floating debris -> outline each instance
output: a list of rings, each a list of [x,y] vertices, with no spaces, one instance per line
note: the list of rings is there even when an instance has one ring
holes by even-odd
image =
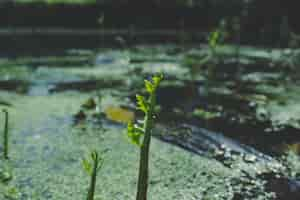
[[[77,123],[85,120],[86,119],[86,115],[83,110],[80,110],[79,112],[74,115],[75,124],[77,124]]]
[[[96,103],[94,98],[90,98],[80,106],[83,108],[88,109],[95,109],[96,107]]]
[[[121,123],[125,123],[126,124],[133,121],[135,117],[135,116],[134,112],[131,111],[120,107],[110,106],[104,110],[105,115],[106,113],[106,118],[113,121]]]

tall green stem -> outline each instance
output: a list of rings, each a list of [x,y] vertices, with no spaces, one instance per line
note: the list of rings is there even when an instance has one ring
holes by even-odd
[[[145,117],[144,115],[143,125],[141,126],[138,124],[129,123],[127,129],[127,133],[132,142],[140,147],[140,151],[139,172],[138,179],[136,200],[147,200],[148,179],[149,173],[149,155],[151,139],[152,131],[154,124],[155,115],[156,97],[156,91],[163,77],[162,75],[158,76],[154,76],[151,81],[145,80],[145,86],[146,90],[150,97],[146,98],[140,95],[136,95],[137,101],[137,108],[145,113]],[[143,140],[141,144],[140,140],[141,136],[143,136]]]
[[[4,126],[3,145],[3,155],[5,159],[8,159],[8,111],[4,109],[2,111],[4,112],[5,118]]]
[[[154,114],[154,109],[156,102],[156,98],[155,93],[151,93],[153,94],[150,94],[150,103],[149,110],[145,117],[144,127],[145,133],[143,142],[141,147],[140,156],[139,176],[138,179],[137,193],[136,200],[147,200],[148,179],[149,171],[149,154],[151,138],[151,134],[153,126]]]
[[[98,162],[99,161],[95,160],[93,166],[93,170],[91,175],[91,179],[88,193],[87,200],[94,200],[94,196],[96,183],[97,172]]]

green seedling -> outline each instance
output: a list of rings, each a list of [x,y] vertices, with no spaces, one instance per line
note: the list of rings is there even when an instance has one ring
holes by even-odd
[[[208,43],[210,51],[209,55],[207,57],[208,60],[206,60],[211,62],[207,62],[207,76],[208,80],[206,82],[206,87],[209,88],[211,80],[212,81],[213,81],[216,75],[216,69],[219,62],[220,61],[219,56],[217,52],[217,48],[219,45],[220,36],[220,32],[217,28],[215,31],[211,32],[208,41]]]
[[[96,185],[97,174],[102,167],[104,161],[102,156],[97,153],[99,152],[95,151],[92,151],[90,154],[89,158],[85,159],[82,160],[82,164],[84,169],[90,176],[90,183],[87,198],[87,200],[94,200],[95,189]]]
[[[218,41],[220,36],[220,32],[217,30],[214,31],[210,33],[212,34],[210,34],[208,44],[209,42],[209,47],[211,48],[212,54],[215,54],[216,53],[216,49],[218,44]]]
[[[3,140],[3,155],[5,159],[6,159],[10,158],[8,156],[8,111],[5,109],[3,109],[2,112],[4,112],[5,117],[4,122]]]
[[[154,76],[151,81],[145,80],[145,87],[148,94],[147,98],[140,95],[136,95],[137,103],[137,108],[144,113],[144,119],[142,124],[137,124],[129,123],[128,125],[127,132],[128,136],[133,143],[140,147],[140,155],[139,172],[137,190],[136,200],[147,200],[148,179],[149,169],[149,154],[151,139],[152,132],[155,118],[156,94],[157,89],[163,77],[162,75],[160,76]],[[142,137],[143,137],[143,141],[141,142]]]
[[[210,56],[214,59],[219,59],[218,56],[217,51],[217,47],[224,43],[227,37],[228,37],[228,33],[226,29],[227,25],[227,21],[224,19],[225,20],[221,20],[218,26],[214,31],[210,33],[208,40],[208,44],[210,48],[211,55]]]
[[[6,183],[12,179],[12,175],[11,170],[6,168],[7,167],[3,168],[0,166],[0,183],[3,182],[1,183]]]

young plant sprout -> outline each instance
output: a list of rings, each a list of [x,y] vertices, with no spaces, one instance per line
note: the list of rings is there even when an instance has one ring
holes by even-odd
[[[96,180],[98,171],[102,168],[103,164],[104,161],[102,156],[98,154],[98,152],[94,150],[95,151],[92,151],[88,159],[83,159],[82,162],[83,167],[85,170],[90,176],[90,183],[87,198],[87,200],[94,200],[95,189],[96,185]]]
[[[209,63],[207,74],[209,79],[213,79],[214,78],[217,65],[219,62],[219,57],[217,52],[217,48],[219,44],[220,32],[218,29],[216,30],[210,34],[208,44],[209,42],[210,54],[209,56],[212,62],[213,63]]]
[[[155,116],[156,96],[156,92],[159,85],[163,77],[162,75],[158,76],[154,76],[151,81],[145,80],[145,87],[148,94],[148,99],[140,95],[136,95],[137,103],[137,108],[144,113],[144,117],[143,124],[141,125],[130,123],[128,124],[128,128],[127,133],[132,142],[140,147],[140,155],[139,172],[137,190],[136,200],[147,200],[148,177],[149,171],[149,153],[151,138],[152,131],[154,124]],[[141,143],[141,138],[143,135],[143,140]]]
[[[5,109],[3,109],[2,112],[4,112],[5,118],[4,124],[3,139],[3,155],[5,159],[6,159],[10,158],[8,156],[8,111]]]
[[[215,31],[210,33],[209,39],[208,44],[209,42],[209,46],[211,50],[212,56],[215,56],[216,54],[216,48],[217,48],[220,35],[220,31],[218,30]]]

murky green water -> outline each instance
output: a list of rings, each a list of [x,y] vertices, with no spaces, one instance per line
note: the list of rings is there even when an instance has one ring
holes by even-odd
[[[198,88],[202,91],[201,86],[206,79],[205,70],[194,61],[200,59],[203,53],[201,49],[187,49],[183,50],[174,46],[143,46],[125,50],[112,50],[108,49],[96,51],[82,50],[67,50],[65,55],[54,57],[44,56],[34,57],[0,58],[0,108],[7,108],[10,115],[10,161],[0,159],[0,174],[12,174],[12,179],[6,182],[0,179],[0,199],[61,199],[68,200],[85,199],[87,192],[89,179],[81,165],[81,159],[94,149],[99,150],[109,149],[105,156],[104,167],[99,174],[97,184],[96,199],[135,199],[138,162],[138,149],[126,140],[124,125],[108,122],[103,115],[94,115],[95,110],[85,113],[92,118],[78,124],[74,124],[74,115],[79,111],[82,104],[91,97],[99,98],[99,110],[103,112],[107,106],[124,106],[128,108],[133,108],[132,96],[137,92],[142,92],[143,84],[143,79],[157,73],[164,73],[166,78],[164,83],[160,101],[162,105],[168,107],[167,111],[180,116],[187,122],[192,119],[188,117],[197,109],[206,109],[210,112],[214,111],[216,105],[210,105],[197,95],[196,100],[189,89],[184,89],[186,85]],[[248,186],[244,186],[248,180],[244,175],[245,170],[256,175],[257,169],[262,169],[264,164],[258,163],[249,164],[237,158],[231,162],[231,167],[226,167],[223,163],[211,158],[194,154],[173,145],[154,139],[151,148],[151,169],[149,199],[154,200],[233,199],[246,187],[248,192],[245,196],[250,199],[272,199],[272,195],[264,191],[263,181],[258,179]],[[265,102],[266,94],[260,94],[259,98],[254,98],[249,102],[260,103],[271,115],[271,120],[277,120],[278,115],[272,114],[272,110],[281,110],[275,100]],[[224,96],[237,93],[229,83],[236,80],[232,78],[218,80],[215,85],[218,90],[210,91],[221,91]],[[283,124],[291,119],[298,119],[297,110],[292,107],[293,113],[280,119]],[[176,98],[169,99],[170,107],[163,104],[169,101],[164,96],[172,97],[172,87]],[[263,81],[271,81],[275,76],[262,76]],[[210,122],[205,124],[201,118],[199,126],[209,126]],[[276,72],[275,79],[282,76],[282,72]],[[233,107],[222,105],[225,110]],[[296,87],[287,91],[299,91]],[[247,82],[252,71],[243,76],[248,76]],[[246,93],[246,98],[254,97]],[[0,121],[3,122],[3,115],[0,115]],[[162,120],[166,120],[162,112]],[[242,110],[241,118],[245,115]],[[298,127],[296,121],[294,127]]]

